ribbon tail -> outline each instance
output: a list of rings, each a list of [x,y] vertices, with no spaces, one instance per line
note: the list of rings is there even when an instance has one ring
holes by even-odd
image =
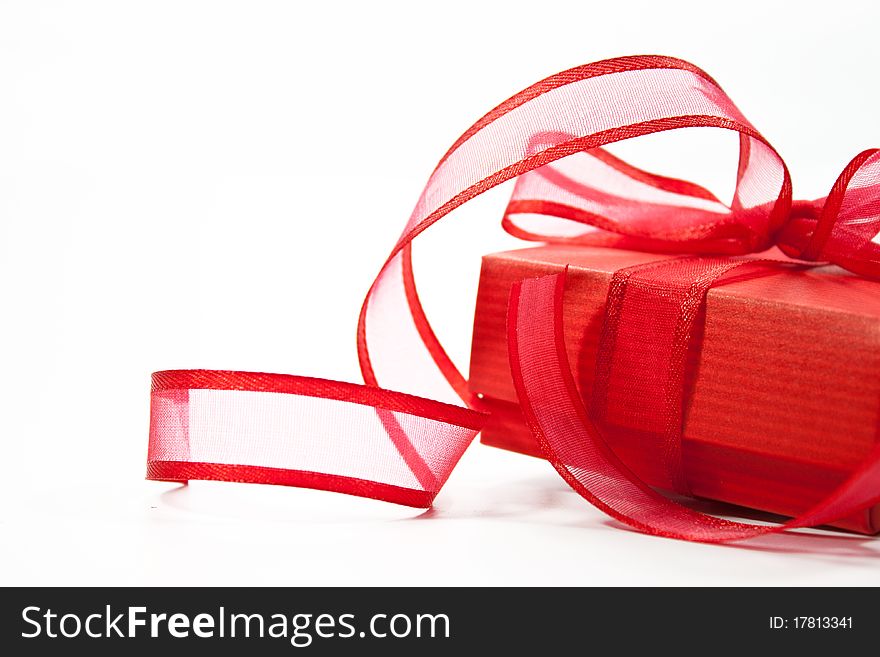
[[[737,541],[794,528],[822,525],[880,502],[880,445],[876,446],[857,470],[824,500],[805,513],[781,525],[756,525],[731,521],[695,511],[662,495],[640,480],[610,449],[599,428],[590,418],[572,377],[564,342],[562,308],[565,273],[523,280],[512,287],[508,313],[508,340],[511,371],[524,417],[548,460],[571,487],[589,502],[613,518],[644,533],[683,540],[713,543]]]
[[[147,471],[147,479],[182,482],[195,479],[295,486],[343,493],[420,508],[429,508],[457,462],[482,426],[486,416],[481,412],[375,387],[307,377],[231,371],[181,370],[154,373],[151,398],[151,416]]]

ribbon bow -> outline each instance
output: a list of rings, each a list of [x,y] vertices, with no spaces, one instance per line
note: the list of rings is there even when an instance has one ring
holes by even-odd
[[[685,310],[701,300],[705,290],[735,268],[763,266],[734,256],[763,251],[775,244],[789,257],[805,261],[832,262],[863,276],[880,277],[880,245],[873,241],[880,228],[880,158],[876,149],[862,152],[848,164],[825,199],[792,202],[792,183],[783,159],[706,73],[685,61],[653,55],[613,59],[578,67],[544,79],[503,102],[468,129],[441,159],[364,301],[358,323],[357,344],[364,385],[277,374],[195,370],[154,373],[147,478],[174,481],[205,479],[293,485],[332,490],[415,506],[429,506],[463,452],[485,422],[486,414],[436,337],[422,309],[413,274],[412,242],[432,225],[470,199],[503,182],[519,177],[502,222],[508,232],[528,240],[613,246],[702,256],[668,275],[686,281],[679,301]],[[587,411],[571,377],[562,342],[561,296],[564,274],[523,281],[512,289],[508,325],[511,369],[524,415],[552,464],[582,496],[617,519],[648,533],[707,542],[731,541],[788,528],[824,524],[880,501],[880,445],[857,471],[821,504],[785,525],[766,527],[727,521],[697,513],[668,499],[644,484],[615,457]],[[718,127],[738,133],[740,149],[733,200],[727,205],[698,184],[639,171],[601,148],[607,144],[653,133],[688,127]],[[667,395],[667,412],[657,419],[673,427],[668,451],[675,452],[675,396]],[[440,400],[453,390],[466,407],[388,390],[400,386]],[[395,303],[409,312],[391,320]]]
[[[711,76],[684,61],[661,57],[630,57],[592,64],[552,76],[523,92],[487,115],[494,119],[533,93],[559,94],[562,88],[579,102],[582,94],[591,94],[584,102],[594,134],[584,136],[564,131],[543,131],[532,134],[527,147],[532,158],[555,160],[555,149],[582,148],[562,170],[545,167],[520,176],[502,223],[507,231],[524,239],[555,243],[603,244],[644,250],[702,254],[743,254],[764,251],[775,244],[792,259],[832,262],[866,277],[880,277],[880,244],[873,241],[880,230],[880,155],[876,148],[861,152],[844,168],[827,197],[812,201],[792,201],[792,186],[787,167],[777,152],[740,112]],[[659,176],[640,170],[602,150],[601,145],[655,132],[692,127],[714,127],[732,130],[739,134],[740,153],[732,202],[727,205],[706,189],[691,182]],[[517,217],[530,214],[557,217],[582,224],[580,228],[539,225],[533,229],[522,226]],[[574,78],[584,82],[584,89],[567,89]],[[569,117],[568,126],[580,123],[576,117]]]

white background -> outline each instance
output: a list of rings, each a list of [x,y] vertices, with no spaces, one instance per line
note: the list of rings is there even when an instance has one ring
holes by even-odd
[[[231,484],[195,483],[187,488],[144,481],[150,371],[168,368],[199,367],[283,372],[358,380],[353,335],[360,302],[438,158],[470,123],[510,94],[558,70],[610,56],[653,53],[681,56],[708,70],[787,159],[799,197],[823,196],[845,163],[864,147],[879,146],[876,21],[874,3],[808,3],[508,2],[493,3],[89,2],[0,2],[0,460],[0,583],[5,584],[880,584],[880,541],[838,534],[816,539],[782,536],[725,548],[683,543],[623,531],[571,492],[546,463],[474,445],[428,513],[320,492]],[[418,248],[417,271],[429,315],[456,361],[466,366],[480,254],[518,245],[497,226],[506,190],[497,190],[464,209]],[[669,174],[702,174],[701,181],[724,192],[732,183],[734,162],[717,136],[701,135],[671,149],[661,136],[639,151],[637,161]]]

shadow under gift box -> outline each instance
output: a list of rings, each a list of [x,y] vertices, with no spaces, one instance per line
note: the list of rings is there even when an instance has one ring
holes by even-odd
[[[880,283],[863,279],[832,266],[786,272],[728,283],[708,290],[698,346],[690,354],[686,376],[682,457],[686,479],[696,496],[789,516],[800,514],[829,494],[867,455],[877,440],[880,409]],[[608,286],[615,270],[665,258],[657,254],[588,247],[544,246],[484,256],[476,307],[470,371],[471,390],[482,395],[492,415],[481,436],[482,443],[540,457],[541,453],[520,413],[508,363],[506,319],[509,290],[516,280],[559,272],[570,265],[564,299],[566,349],[583,399],[590,399]],[[649,485],[664,481],[660,460],[641,445],[637,435],[623,427],[608,427],[607,441],[618,457]],[[880,533],[880,505],[840,520],[833,526],[868,534]],[[778,250],[763,255],[783,259]]]

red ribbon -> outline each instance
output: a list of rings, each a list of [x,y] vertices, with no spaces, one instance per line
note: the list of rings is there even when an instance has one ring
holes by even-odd
[[[644,56],[614,59],[578,67],[547,78],[508,99],[474,124],[446,153],[431,176],[405,228],[367,294],[358,321],[357,345],[365,386],[286,375],[201,370],[154,373],[147,478],[176,481],[206,479],[307,486],[422,507],[428,507],[487,416],[432,331],[421,306],[413,274],[411,245],[417,236],[459,206],[503,181],[519,177],[502,223],[506,231],[525,239],[557,243],[594,244],[690,255],[617,272],[611,286],[597,365],[597,382],[588,412],[573,382],[562,343],[561,294],[565,274],[523,281],[512,289],[508,323],[511,370],[525,417],[554,467],[586,499],[619,520],[642,531],[675,538],[711,542],[738,540],[766,532],[826,523],[880,502],[880,446],[838,489],[816,507],[782,526],[768,527],[732,522],[697,513],[660,495],[640,481],[608,448],[600,428],[602,416],[631,410],[635,398],[647,445],[665,463],[669,489],[688,492],[680,457],[683,362],[694,338],[693,327],[708,289],[735,276],[762,275],[793,264],[743,258],[777,244],[786,255],[801,261],[832,262],[863,276],[880,278],[880,246],[873,241],[880,228],[880,156],[876,150],[863,151],[843,170],[826,199],[792,202],[791,181],[784,161],[705,72],[686,62],[666,57]],[[647,134],[686,127],[715,127],[737,132],[740,146],[734,197],[728,205],[697,184],[643,172],[602,150],[603,145]],[[452,389],[468,408],[379,388],[399,383],[427,387],[419,392],[441,398]],[[407,318],[389,324],[394,308],[407,307]]]

